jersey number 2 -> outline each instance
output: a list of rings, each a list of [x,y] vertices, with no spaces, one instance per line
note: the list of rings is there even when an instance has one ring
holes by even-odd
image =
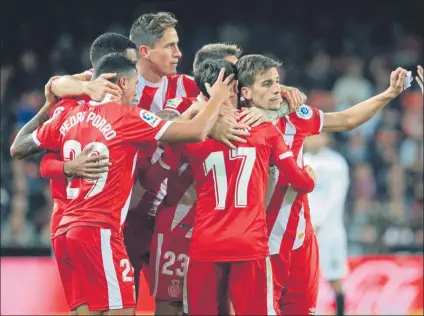
[[[248,185],[252,172],[256,158],[256,149],[248,147],[241,147],[230,150],[230,160],[240,159],[242,160],[240,168],[237,175],[235,193],[235,207],[246,207],[248,202]],[[225,209],[228,187],[227,175],[223,151],[216,152],[212,152],[203,163],[205,175],[212,171],[215,189],[216,209],[221,210]]]
[[[64,160],[67,161],[72,160],[82,152],[82,147],[81,143],[75,140],[69,140],[64,143],[63,148],[63,152]],[[101,174],[97,180],[92,180],[84,179],[84,181],[91,182],[93,183],[91,190],[86,194],[85,199],[92,197],[99,193],[103,190],[107,180],[108,172],[106,172]],[[93,155],[96,154],[101,155],[105,155],[109,157],[109,152],[108,148],[105,144],[98,142],[92,142],[85,147],[92,145],[92,149],[89,155]],[[68,183],[66,191],[68,199],[74,199],[78,196],[79,192],[79,188],[72,187],[72,178]]]

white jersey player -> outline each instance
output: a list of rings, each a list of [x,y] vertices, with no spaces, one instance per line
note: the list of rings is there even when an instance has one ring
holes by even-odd
[[[316,232],[320,254],[320,266],[323,276],[328,280],[335,292],[337,309],[337,315],[344,315],[344,296],[342,291],[341,282],[347,272],[347,240],[346,231],[343,221],[346,198],[349,186],[349,171],[347,162],[343,156],[329,147],[330,136],[324,132],[319,135],[308,137],[305,142],[305,146],[308,152],[304,155],[305,163],[313,167],[317,175],[317,181],[315,189],[308,195],[311,214],[311,220]]]

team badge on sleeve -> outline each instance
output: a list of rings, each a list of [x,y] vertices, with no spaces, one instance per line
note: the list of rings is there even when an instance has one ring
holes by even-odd
[[[296,111],[296,113],[298,117],[303,119],[308,120],[311,118],[313,113],[311,108],[309,106],[305,105],[301,105]]]
[[[142,120],[143,120],[147,123],[153,127],[155,127],[159,124],[160,120],[160,118],[154,114],[150,112],[145,110],[141,110],[140,112],[140,116]]]
[[[166,106],[167,107],[171,108],[175,108],[175,110],[178,106],[178,105],[182,103],[183,99],[180,97],[176,98],[174,98],[167,101]]]

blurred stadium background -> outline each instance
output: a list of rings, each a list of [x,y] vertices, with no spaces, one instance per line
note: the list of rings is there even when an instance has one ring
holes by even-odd
[[[127,35],[132,21],[143,13],[163,10],[173,12],[179,21],[180,46],[183,56],[179,66],[179,72],[190,74],[195,51],[203,45],[212,42],[235,42],[247,53],[261,53],[283,60],[281,75],[285,84],[298,87],[308,95],[308,103],[327,111],[344,109],[386,89],[390,72],[399,65],[416,73],[416,66],[423,63],[423,18],[424,6],[421,1],[305,1],[178,1],[134,1],[124,0],[115,2],[93,1],[8,1],[2,2],[1,122],[1,314],[27,314],[66,313],[66,306],[54,262],[50,257],[49,224],[51,201],[48,182],[39,176],[39,155],[20,161],[11,161],[9,154],[9,146],[17,130],[33,116],[44,102],[43,87],[51,75],[77,73],[90,68],[89,49],[92,41],[102,32],[111,31]],[[351,314],[422,314],[423,302],[423,97],[414,81],[413,87],[387,106],[377,117],[355,131],[335,134],[336,146],[350,163],[351,183],[346,211],[346,226],[348,231],[351,272],[345,281],[347,312]],[[333,296],[328,285],[322,280],[317,310],[332,314],[334,308]],[[140,310],[150,311],[153,302],[142,293]]]

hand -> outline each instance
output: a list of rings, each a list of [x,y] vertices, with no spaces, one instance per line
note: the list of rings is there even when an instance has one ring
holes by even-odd
[[[316,174],[314,170],[315,169],[313,169],[308,165],[307,164],[304,168],[304,169],[309,176],[311,177],[314,182],[315,185],[316,183]]]
[[[90,156],[93,146],[87,146],[80,154],[76,156],[73,160],[65,162],[64,167],[64,172],[66,176],[73,177],[81,177],[86,179],[93,180],[97,179],[101,177],[102,173],[108,172],[109,168],[108,167],[112,165],[110,162],[105,162],[101,160],[109,159],[107,155]]]
[[[396,70],[391,72],[390,79],[390,86],[385,92],[389,97],[389,98],[393,99],[397,97],[404,89],[404,79],[407,73],[408,72],[404,69],[400,67],[399,66]]]
[[[52,82],[60,77],[58,76],[54,76],[50,78],[48,82],[45,86],[45,90],[46,104],[49,104],[49,107],[53,107],[56,104],[57,100],[56,96],[55,96],[51,90]]]
[[[421,89],[424,96],[424,89],[423,85],[424,81],[424,70],[422,66],[420,65],[418,65],[417,68],[418,76],[415,77],[415,78]]]
[[[223,143],[232,149],[237,148],[230,142],[233,141],[242,143],[246,143],[247,141],[241,137],[245,136],[249,136],[251,134],[247,131],[249,128],[249,126],[239,123],[235,120],[233,116],[229,115],[220,115],[217,121],[210,132],[210,136],[214,139]]]
[[[291,113],[297,110],[301,105],[305,103],[307,99],[306,95],[299,91],[297,88],[281,85],[280,87],[280,91],[282,98],[286,100],[289,104],[290,112]]]
[[[116,77],[116,73],[107,73],[101,75],[97,78],[95,80],[84,82],[84,92],[93,100],[99,102],[105,99],[107,93],[112,95],[112,100],[120,100],[122,93],[121,88],[117,85],[107,80]]]
[[[239,123],[248,125],[252,127],[255,127],[263,123],[268,121],[267,118],[267,114],[265,110],[254,107],[249,107],[251,108],[243,108],[239,116],[243,118],[239,121]]]
[[[231,94],[232,87],[230,84],[234,78],[234,74],[230,74],[224,81],[223,79],[225,71],[224,67],[220,71],[220,72],[216,81],[212,87],[207,83],[206,82],[205,86],[211,98],[214,97],[221,99],[223,102],[230,98]]]

